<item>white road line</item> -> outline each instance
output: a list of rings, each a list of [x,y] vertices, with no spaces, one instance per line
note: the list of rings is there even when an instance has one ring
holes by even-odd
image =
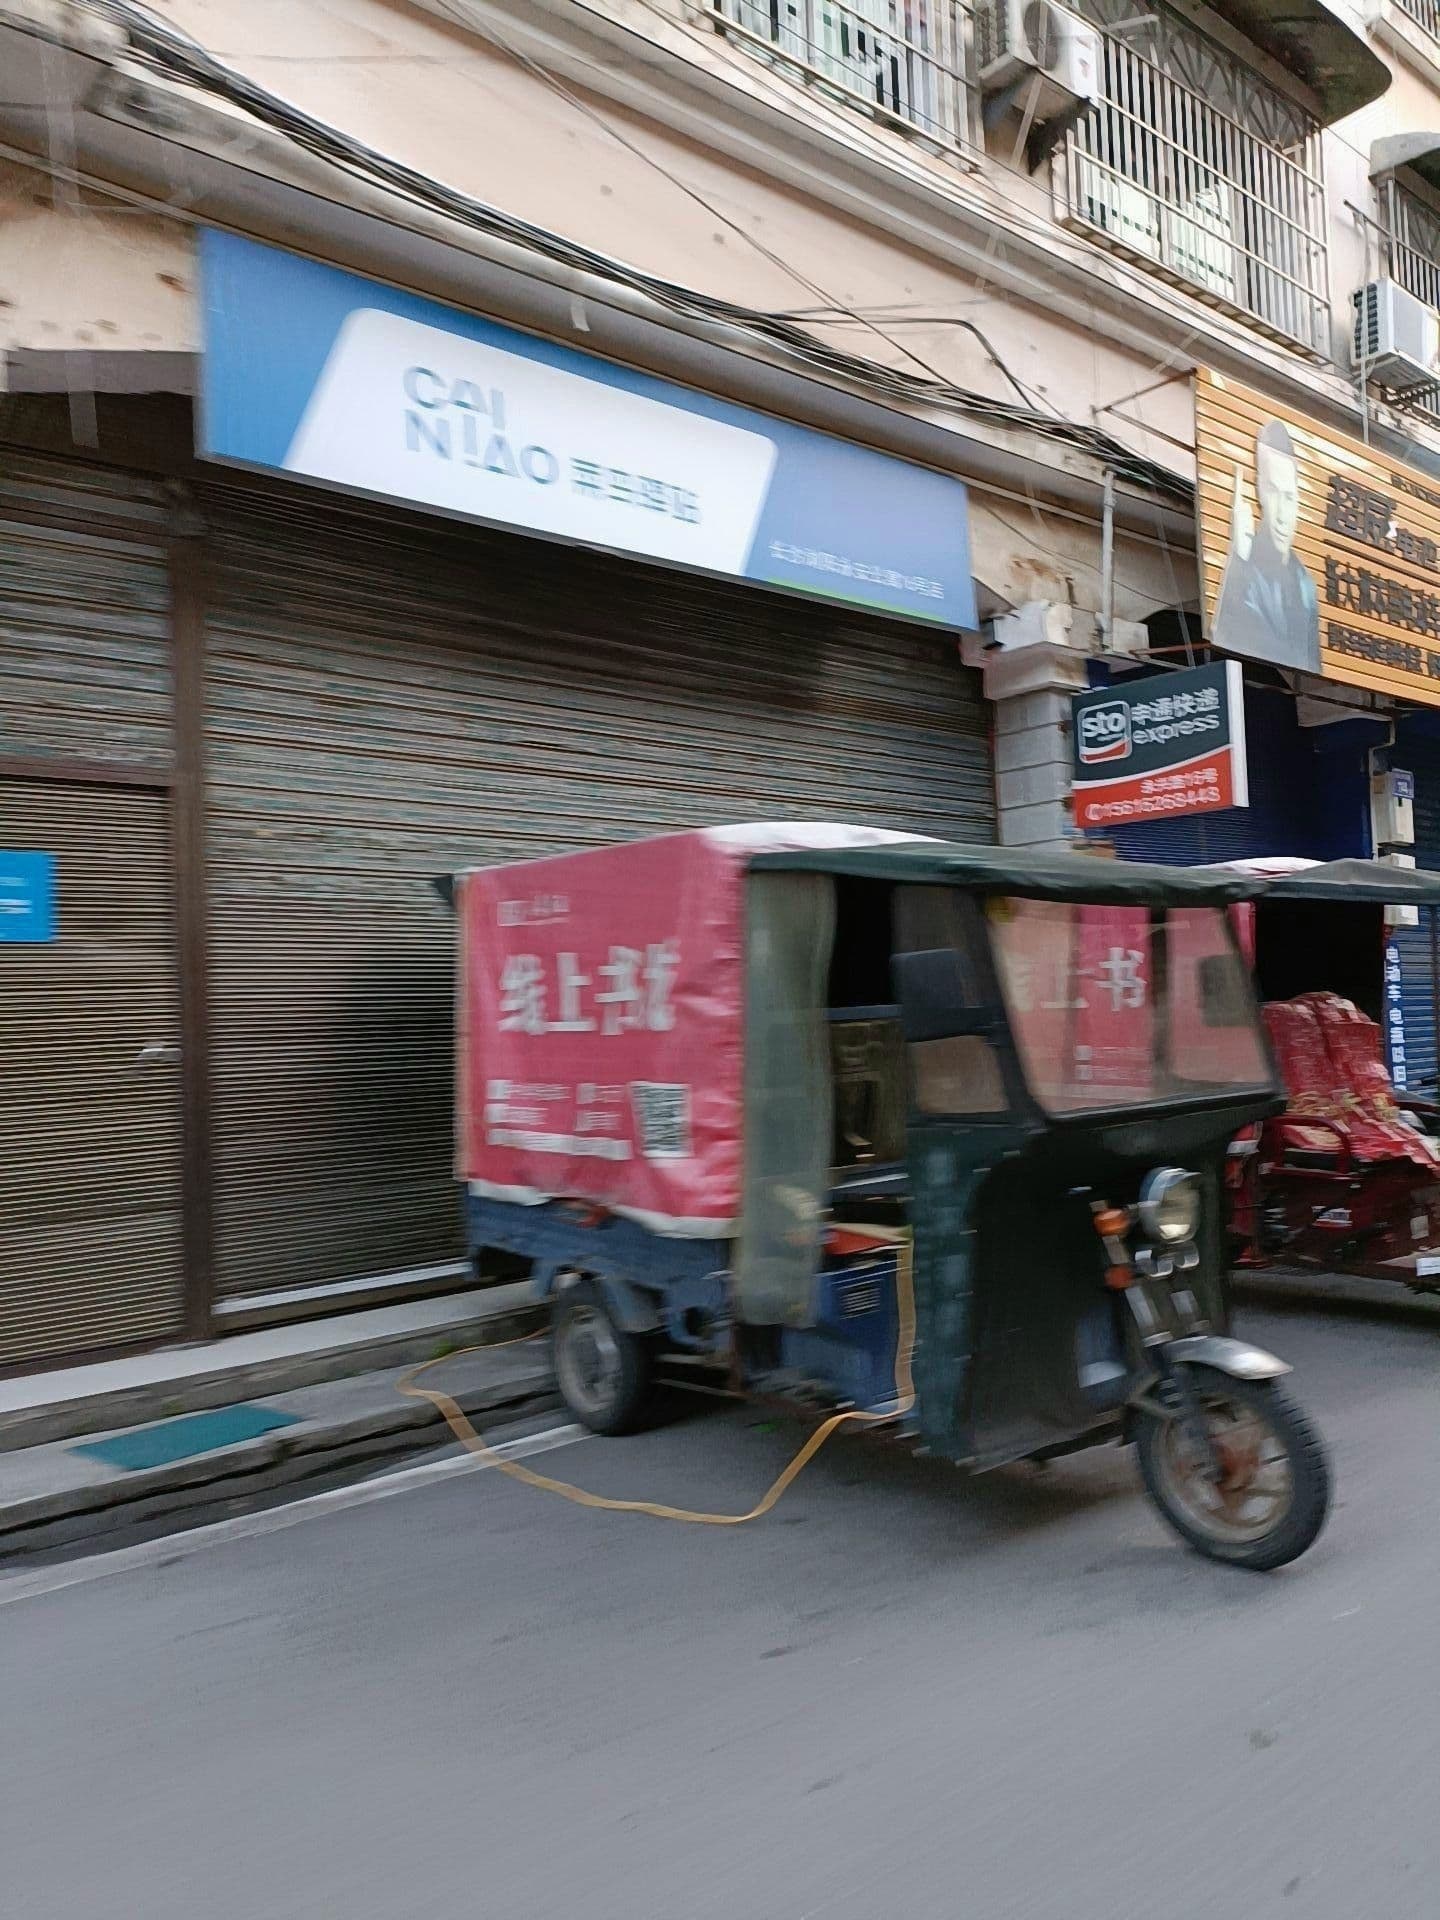
[[[268,1509],[181,1531],[136,1545],[25,1573],[0,1576],[0,1606],[192,1555],[228,1543],[283,1530],[327,1514],[361,1506],[494,1466],[492,1460],[466,1452],[457,1456],[422,1464],[356,1485],[330,1490]],[[519,1459],[563,1447],[589,1436],[586,1429],[572,1423],[493,1445],[492,1452],[503,1458]]]

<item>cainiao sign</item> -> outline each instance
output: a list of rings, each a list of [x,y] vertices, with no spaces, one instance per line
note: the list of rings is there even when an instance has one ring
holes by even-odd
[[[222,232],[201,235],[204,337],[199,449],[202,457],[271,470],[515,529],[966,628],[976,625],[965,484],[948,475],[841,441],[371,281]]]

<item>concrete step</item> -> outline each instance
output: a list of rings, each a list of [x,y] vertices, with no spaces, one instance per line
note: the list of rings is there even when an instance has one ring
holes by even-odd
[[[449,1430],[436,1407],[401,1395],[400,1385],[411,1370],[409,1365],[374,1370],[348,1378],[240,1398],[245,1407],[290,1416],[290,1425],[158,1466],[128,1471],[77,1449],[137,1428],[130,1426],[0,1452],[0,1560],[11,1565],[29,1555],[78,1545],[104,1546],[103,1536],[164,1520],[190,1525],[272,1490],[356,1470],[398,1455],[452,1443]],[[480,1429],[558,1405],[546,1338],[448,1356],[428,1372],[425,1383],[444,1388]],[[506,1315],[497,1315],[481,1328],[481,1337],[506,1338]]]
[[[543,1312],[531,1304],[525,1283],[473,1290],[265,1330],[103,1362],[0,1380],[0,1452],[113,1430],[417,1362],[482,1340],[488,1344],[531,1331],[543,1324]]]

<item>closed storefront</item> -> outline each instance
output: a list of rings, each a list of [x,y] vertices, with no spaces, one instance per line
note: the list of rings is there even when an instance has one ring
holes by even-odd
[[[255,1324],[467,1284],[452,1152],[453,931],[437,883],[460,866],[504,862],[697,825],[759,819],[838,820],[989,842],[996,837],[990,713],[956,636],[975,621],[965,484],[952,476],[599,361],[266,249],[233,243],[209,283],[199,458],[188,456],[186,420],[134,409],[122,445],[152,479],[87,456],[16,452],[0,482],[0,857],[0,983],[0,1367]],[[22,895],[43,880],[54,896],[44,913]]]
[[[518,538],[285,491],[218,486],[203,495],[210,563],[206,708],[218,1294],[233,1311],[280,1293],[383,1278],[440,1279],[460,1248],[450,1169],[451,933],[432,880],[458,865],[511,860],[686,826],[745,818],[836,818],[963,838],[994,839],[987,709],[949,634]]]
[[[182,1327],[181,1086],[170,823],[172,770],[168,584],[163,496],[149,484],[92,469],[7,456],[0,491],[0,1164],[0,1364],[174,1336]]]

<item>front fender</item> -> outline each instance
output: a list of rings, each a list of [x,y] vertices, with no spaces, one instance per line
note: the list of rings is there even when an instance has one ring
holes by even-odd
[[[1170,1342],[1165,1349],[1166,1358],[1173,1364],[1195,1364],[1209,1366],[1238,1379],[1262,1380],[1280,1377],[1292,1371],[1290,1365],[1264,1350],[1236,1338],[1208,1334],[1178,1338]]]

